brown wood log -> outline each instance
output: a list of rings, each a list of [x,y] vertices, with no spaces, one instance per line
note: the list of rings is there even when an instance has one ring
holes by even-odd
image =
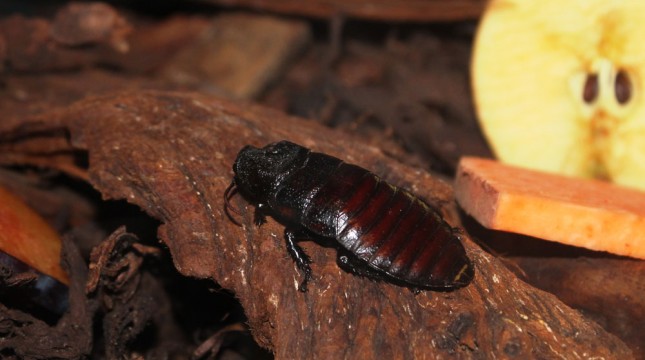
[[[259,146],[281,139],[288,139],[368,168],[392,183],[406,188],[439,207],[453,225],[457,223],[450,187],[423,171],[405,166],[387,157],[380,149],[368,146],[347,135],[264,108],[236,104],[197,94],[158,92],[138,92],[87,99],[63,109],[0,124],[0,164],[35,163],[78,173],[86,173],[91,184],[107,199],[126,199],[163,223],[158,230],[159,237],[168,246],[178,270],[185,275],[212,279],[236,294],[245,309],[250,327],[259,343],[275,352],[277,358],[429,358],[446,357],[469,358],[513,357],[522,358],[633,358],[632,353],[621,341],[550,294],[536,289],[519,280],[496,259],[484,252],[466,236],[465,247],[476,268],[475,280],[465,288],[452,292],[425,292],[415,295],[408,289],[355,276],[340,270],[335,261],[335,251],[310,243],[302,244],[313,260],[314,278],[307,293],[298,293],[297,286],[301,276],[286,251],[282,236],[283,226],[270,219],[262,228],[253,225],[252,207],[240,196],[232,201],[244,214],[238,219],[244,227],[235,226],[223,211],[223,194],[232,177],[231,166],[240,147],[249,144]],[[88,152],[89,168],[71,161],[75,152]]]
[[[257,10],[269,11],[288,14],[292,14],[327,18],[340,15],[344,16],[375,20],[396,21],[448,21],[474,19],[478,18],[482,13],[486,4],[486,0],[405,0],[401,1],[393,0],[313,0],[309,1],[287,0],[202,0],[202,1],[226,6],[245,7]]]

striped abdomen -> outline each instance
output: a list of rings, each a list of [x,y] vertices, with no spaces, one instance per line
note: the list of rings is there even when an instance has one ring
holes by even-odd
[[[446,223],[438,213],[424,202],[406,191],[393,186],[363,168],[345,163],[333,157],[318,153],[310,153],[305,165],[285,179],[269,203],[285,220],[296,223],[321,236],[335,239],[340,245],[370,268],[416,287],[451,288],[466,284],[473,278],[473,270],[458,236],[451,226]]]

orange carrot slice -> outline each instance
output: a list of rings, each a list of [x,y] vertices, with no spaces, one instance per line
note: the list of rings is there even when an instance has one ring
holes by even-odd
[[[578,179],[505,165],[492,160],[466,157],[461,160],[456,174],[455,196],[462,208],[484,226],[488,228],[523,234],[571,245],[645,259],[645,193],[596,180]]]
[[[58,234],[43,218],[30,208],[20,199],[5,189],[0,188],[0,250],[27,264],[33,268],[68,285],[68,277],[62,269],[60,263],[61,240]]]

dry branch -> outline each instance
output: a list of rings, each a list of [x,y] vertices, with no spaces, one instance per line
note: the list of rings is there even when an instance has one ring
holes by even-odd
[[[416,296],[407,289],[354,276],[340,270],[335,262],[335,251],[312,244],[303,244],[313,260],[314,279],[307,294],[296,291],[300,276],[285,249],[282,237],[283,227],[272,220],[259,229],[252,224],[252,208],[239,196],[233,202],[243,211],[242,227],[235,226],[224,214],[222,195],[232,176],[231,165],[239,149],[246,144],[261,145],[285,138],[364,166],[393,183],[407,188],[441,208],[452,223],[456,221],[450,187],[425,172],[404,166],[387,157],[379,149],[367,146],[344,134],[264,108],[235,104],[200,95],[157,92],[140,92],[84,100],[64,109],[0,124],[0,163],[34,163],[68,170],[72,161],[60,156],[86,150],[89,157],[88,180],[106,199],[126,199],[163,223],[158,236],[169,248],[177,268],[183,275],[210,278],[236,293],[245,310],[255,337],[263,345],[273,350],[278,358],[434,358],[440,356],[467,358],[513,357],[522,358],[632,358],[631,352],[621,341],[547,293],[533,288],[518,279],[497,260],[466,239],[465,246],[476,267],[476,277],[469,286],[454,292],[423,292]],[[75,173],[87,171],[80,166]]]

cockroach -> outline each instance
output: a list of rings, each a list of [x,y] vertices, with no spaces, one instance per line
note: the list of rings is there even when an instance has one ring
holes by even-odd
[[[461,230],[450,226],[432,206],[405,190],[392,185],[365,169],[326,154],[313,152],[306,148],[288,141],[280,141],[261,148],[246,146],[239,152],[233,166],[234,178],[224,195],[227,215],[231,196],[236,192],[256,206],[255,222],[258,226],[264,223],[266,215],[270,215],[285,226],[284,236],[288,252],[305,276],[298,289],[305,292],[312,275],[310,258],[298,244],[299,240],[313,240],[338,249],[338,264],[345,270],[374,279],[387,281],[414,289],[449,290],[465,286],[473,279],[474,271],[461,242]]]

